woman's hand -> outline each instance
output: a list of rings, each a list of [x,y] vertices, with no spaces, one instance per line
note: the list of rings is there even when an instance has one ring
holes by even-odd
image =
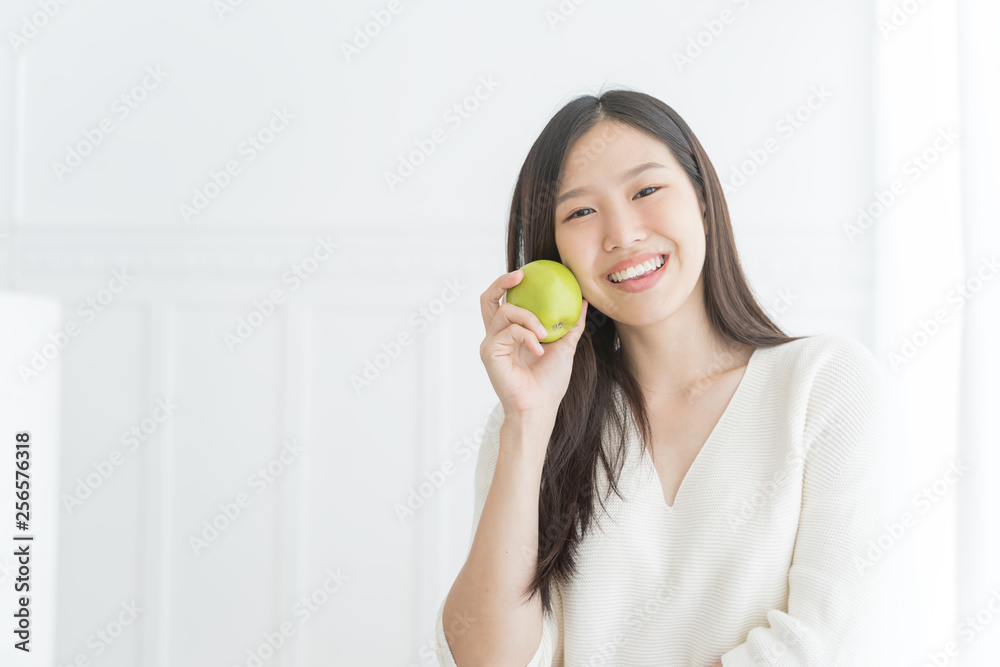
[[[518,270],[499,277],[481,296],[481,306],[486,335],[480,347],[481,358],[496,393],[504,409],[505,416],[521,419],[538,418],[552,423],[568,386],[575,350],[584,329],[588,304],[585,299],[577,324],[557,341],[543,344],[538,341],[549,334],[531,311],[500,301],[508,289],[518,284],[524,276],[523,271]]]

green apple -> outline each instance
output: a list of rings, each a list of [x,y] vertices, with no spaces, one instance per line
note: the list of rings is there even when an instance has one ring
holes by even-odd
[[[546,343],[557,341],[574,327],[579,319],[583,306],[581,289],[573,273],[561,263],[550,260],[536,260],[521,267],[523,277],[519,283],[506,291],[506,301],[511,304],[529,310],[538,318],[549,334],[539,342]]]

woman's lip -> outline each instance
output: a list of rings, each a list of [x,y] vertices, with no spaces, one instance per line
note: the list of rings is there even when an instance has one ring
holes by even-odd
[[[660,268],[663,268],[666,264],[669,258],[669,253],[662,253],[658,254],[655,254],[646,259],[641,262],[637,262],[638,265],[653,258],[659,257],[663,257],[664,261]],[[611,279],[611,275],[618,272],[623,269],[617,269],[612,271],[605,275],[605,280],[614,284],[621,284],[619,283],[614,283]],[[624,267],[625,269],[629,268],[635,264]]]
[[[619,283],[610,283],[619,291],[627,293],[640,293],[653,288],[663,277],[669,265],[669,256],[667,256],[662,266],[652,272],[648,272],[639,277],[626,280]]]
[[[665,253],[650,251],[651,252],[637,253],[628,258],[617,263],[606,272],[605,277],[607,277],[614,273],[624,270],[637,265],[654,258],[667,255]]]

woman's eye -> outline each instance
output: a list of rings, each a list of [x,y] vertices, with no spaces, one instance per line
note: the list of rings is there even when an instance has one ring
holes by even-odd
[[[572,219],[578,217],[578,214],[582,213],[586,211],[591,211],[594,209],[585,208],[577,211],[570,215],[566,218],[567,220]],[[638,197],[641,193],[645,192],[648,190],[655,191],[661,188],[658,186],[650,186],[639,191],[636,196]],[[648,193],[652,195],[652,192]]]

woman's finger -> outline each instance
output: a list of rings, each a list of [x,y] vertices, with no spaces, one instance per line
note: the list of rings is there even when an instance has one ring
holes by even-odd
[[[484,328],[488,334],[490,327],[500,307],[499,301],[505,294],[507,290],[520,282],[523,272],[518,270],[504,274],[497,278],[481,296],[481,308],[484,324]]]

